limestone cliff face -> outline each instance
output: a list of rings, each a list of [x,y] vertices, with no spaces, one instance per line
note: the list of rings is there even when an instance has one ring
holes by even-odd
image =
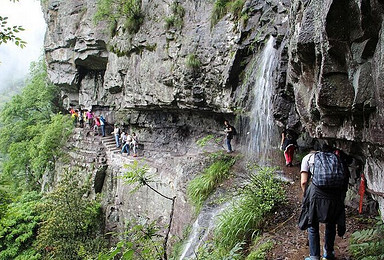
[[[287,88],[294,92],[294,103],[302,124],[312,137],[333,140],[346,151],[364,162],[364,171],[370,189],[382,193],[384,187],[382,170],[384,166],[383,147],[384,142],[383,133],[384,128],[383,113],[384,73],[382,69],[384,60],[383,15],[384,2],[380,1],[318,1],[299,1],[294,1],[291,7],[289,45],[289,59]],[[381,212],[384,212],[384,198],[380,196],[374,196],[380,203]]]
[[[159,183],[157,188],[170,197],[176,196],[175,219],[171,233],[181,236],[183,228],[192,220],[193,211],[185,195],[187,182],[205,167],[205,152],[224,149],[219,145],[213,144],[203,149],[196,145],[196,140],[209,134],[222,137],[223,119],[235,120],[235,111],[245,110],[243,117],[247,116],[252,95],[247,94],[249,87],[245,71],[249,69],[267,40],[271,36],[275,38],[275,48],[283,48],[282,41],[287,32],[289,1],[246,1],[242,10],[247,14],[242,20],[229,12],[211,28],[212,1],[191,0],[177,1],[185,11],[182,27],[165,26],[164,18],[172,15],[171,7],[175,0],[143,0],[141,6],[144,16],[144,21],[137,33],[129,33],[123,29],[123,21],[118,22],[111,38],[106,22],[93,23],[93,18],[96,11],[96,0],[49,0],[44,6],[48,29],[45,42],[45,48],[50,79],[62,88],[62,95],[66,106],[90,109],[105,116],[110,124],[117,123],[128,130],[137,132],[144,149],[140,152]],[[129,217],[141,214],[157,220],[165,226],[168,222],[170,204],[158,197],[149,190],[143,190],[135,194],[129,194],[129,187],[116,178],[124,171],[123,164],[131,161],[107,151],[104,155],[106,162],[92,168],[93,176],[99,176],[96,187],[105,194],[104,201],[107,231],[121,230]],[[199,66],[194,67],[188,66],[188,59],[192,56],[198,60]],[[276,82],[285,83],[284,73],[277,73]]]
[[[278,126],[291,128],[317,138],[331,140],[363,163],[369,188],[383,192],[384,180],[380,169],[384,168],[383,131],[383,49],[382,23],[383,5],[380,1],[319,1],[276,1],[246,0],[243,9],[244,17],[240,19],[229,12],[211,28],[211,17],[215,1],[195,0],[181,0],[177,1],[185,10],[182,27],[167,27],[163,18],[171,16],[173,0],[143,0],[141,6],[145,19],[137,33],[129,33],[123,29],[123,21],[118,22],[111,38],[106,22],[93,23],[93,18],[96,11],[96,0],[49,0],[44,7],[48,28],[45,44],[49,75],[53,83],[60,85],[65,105],[90,109],[105,115],[109,123],[118,123],[138,133],[144,145],[144,154],[152,168],[166,184],[160,188],[170,196],[178,196],[176,209],[179,213],[173,233],[181,234],[182,226],[193,217],[185,195],[186,182],[204,167],[202,149],[196,146],[196,140],[208,134],[220,135],[224,117],[234,121],[241,118],[241,139],[248,130],[250,106],[253,98],[250,75],[258,56],[269,37],[273,37],[278,60],[273,76],[273,113]],[[127,197],[124,185],[113,178],[121,172],[121,161],[113,156],[106,154],[108,168],[102,190],[109,194],[105,205],[108,224],[119,223],[136,209],[140,208],[154,216],[162,215],[166,224],[169,208],[154,199],[148,191],[134,197]],[[201,64],[193,69],[187,64],[191,54]],[[383,212],[384,202],[382,197],[376,196]],[[156,204],[165,209],[160,215]],[[243,150],[244,142],[237,149]],[[209,147],[213,151],[221,147]]]

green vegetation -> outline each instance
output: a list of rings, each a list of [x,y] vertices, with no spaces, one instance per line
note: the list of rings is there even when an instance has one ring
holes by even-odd
[[[39,259],[40,255],[33,247],[33,243],[36,237],[36,233],[41,217],[37,209],[37,204],[41,197],[37,192],[28,192],[23,194],[14,202],[7,205],[6,210],[1,213],[5,214],[1,216],[0,223],[0,259]]]
[[[61,153],[60,149],[68,137],[72,130],[72,126],[70,118],[57,113],[60,109],[58,102],[58,89],[47,81],[47,74],[44,62],[42,60],[33,64],[31,68],[31,75],[21,94],[14,96],[10,102],[8,102],[0,114],[2,125],[0,128],[0,150],[5,156],[3,164],[3,169],[2,180],[12,179],[11,183],[16,187],[20,187],[24,185],[26,189],[38,189],[40,184],[40,180],[44,172],[52,170],[56,161],[59,157]]]
[[[123,174],[122,178],[126,184],[135,185],[137,186],[131,191],[134,192],[140,188],[145,186],[163,198],[171,201],[171,208],[169,218],[168,227],[167,225],[164,238],[156,232],[160,229],[155,228],[154,222],[149,225],[149,230],[145,231],[141,230],[148,228],[140,224],[139,226],[135,225],[133,227],[137,227],[138,233],[144,233],[144,236],[131,236],[131,239],[123,254],[129,253],[130,257],[135,257],[126,259],[137,259],[137,257],[144,259],[168,259],[167,254],[167,250],[168,240],[172,224],[176,197],[168,197],[151,186],[150,183],[153,182],[153,175],[148,174],[149,169],[147,165],[140,163],[136,160],[132,164],[126,165],[127,171]],[[135,250],[132,249],[134,246]]]
[[[249,183],[244,187],[238,190],[238,197],[234,199],[231,206],[220,214],[213,238],[198,250],[197,258],[206,260],[215,259],[244,259],[248,260],[265,259],[267,253],[273,246],[273,242],[269,240],[264,240],[258,236],[264,223],[265,219],[276,207],[280,203],[284,202],[284,191],[280,182],[274,178],[274,168],[265,167],[257,169],[257,173],[251,173]],[[248,257],[244,254],[249,251]]]
[[[232,206],[221,214],[218,225],[215,231],[215,240],[220,242],[220,244],[228,250],[232,248],[238,243],[251,241],[252,237],[257,233],[264,223],[264,218],[280,203],[284,201],[284,192],[279,181],[274,178],[274,168],[263,167],[259,169],[257,174],[253,174],[251,175],[249,184],[241,190],[238,198],[233,202]]]
[[[352,234],[350,242],[350,250],[354,259],[359,260],[365,260],[384,259],[384,224],[379,216],[378,216],[376,225],[374,228],[357,231]]]
[[[41,224],[37,238],[36,246],[42,253],[46,259],[91,259],[96,257],[98,252],[102,251],[105,246],[105,241],[99,233],[101,230],[100,223],[102,223],[101,205],[98,201],[87,198],[83,195],[88,192],[89,184],[86,182],[82,184],[76,172],[67,172],[62,178],[55,189],[46,195],[44,200],[39,207],[42,216],[44,220]]]
[[[177,1],[174,1],[171,6],[171,10],[172,14],[169,16],[165,18],[165,26],[167,30],[168,30],[173,27],[179,30],[183,27],[183,18],[185,14],[185,10],[181,4]]]
[[[196,141],[196,143],[199,147],[204,148],[206,146],[212,141],[216,144],[218,145],[222,145],[223,138],[221,137],[216,137],[216,139],[214,135],[208,135]]]
[[[214,136],[212,135],[208,135],[200,139],[196,142],[197,145],[201,147],[205,147],[209,141],[213,140]]]
[[[191,231],[192,227],[191,225],[187,225],[183,230],[183,234],[182,237],[176,236],[172,237],[173,243],[171,255],[169,259],[171,260],[175,260],[180,259],[180,257],[184,249],[186,239],[187,239]]]
[[[48,81],[45,63],[42,59],[32,64],[30,74],[20,94],[14,96],[4,107],[0,113],[1,124],[0,129],[1,161],[0,184],[0,259],[46,259],[50,257],[57,259],[88,259],[96,256],[95,252],[99,252],[104,245],[104,240],[97,237],[96,231],[100,229],[100,203],[84,197],[86,186],[80,186],[75,173],[60,176],[61,180],[52,192],[44,196],[39,193],[42,187],[42,176],[53,174],[56,161],[63,157],[62,148],[72,130],[71,117],[60,114],[59,90]]]
[[[116,247],[112,248],[109,252],[105,253],[100,253],[97,259],[100,260],[114,260],[118,255],[123,257],[118,259],[133,260],[138,259],[153,260],[165,259],[161,257],[164,255],[162,237],[158,233],[159,229],[156,225],[155,221],[150,222],[147,218],[138,218],[133,220],[128,223],[126,229],[127,230],[123,235],[124,238],[117,243]]]
[[[272,249],[274,245],[274,243],[270,240],[263,241],[261,238],[262,237],[256,237],[254,240],[253,244],[250,251],[251,251],[249,255],[244,259],[247,260],[261,260],[266,259],[268,251]]]
[[[231,166],[235,163],[236,159],[233,157],[222,152],[211,155],[213,159],[213,161],[211,165],[203,171],[203,173],[190,181],[187,187],[187,192],[188,196],[191,200],[198,211],[204,202],[215,189],[219,185],[226,179],[230,176],[230,170]]]
[[[227,250],[213,241],[208,241],[200,248],[199,249],[197,253],[197,259],[212,260],[222,259],[225,260],[239,260],[243,259],[242,250],[242,244],[238,244],[234,246],[231,250]]]
[[[201,62],[199,58],[196,54],[188,54],[186,58],[186,66],[192,70],[194,71],[198,71],[199,70],[201,66]]]
[[[0,16],[0,46],[3,42],[5,44],[9,42],[10,41],[14,43],[15,45],[21,47],[19,48],[23,48],[28,44],[16,35],[20,32],[25,30],[22,26],[12,26],[8,25],[8,17],[6,17]]]
[[[242,11],[245,1],[246,0],[216,0],[214,4],[213,13],[212,11],[211,20],[211,27],[215,26],[221,18],[225,16],[228,12],[231,12],[236,20],[243,16]]]
[[[95,13],[94,22],[107,21],[109,25],[112,38],[115,34],[115,31],[120,20],[124,19],[123,26],[124,24],[124,30],[127,30],[130,34],[134,34],[138,32],[141,26],[144,21],[144,15],[141,8],[141,0],[98,0],[97,5],[97,12]]]

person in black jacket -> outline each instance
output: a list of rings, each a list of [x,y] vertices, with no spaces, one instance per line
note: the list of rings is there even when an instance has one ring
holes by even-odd
[[[345,193],[348,187],[349,186],[336,189],[334,188],[321,188],[310,182],[315,162],[315,156],[316,152],[314,150],[303,158],[301,166],[301,186],[304,195],[303,200],[302,210],[299,221],[299,227],[303,230],[308,229],[308,235],[310,254],[311,255],[304,260],[320,260],[320,246],[319,223],[325,223],[324,246],[324,250],[322,259],[335,259],[334,244],[336,233],[336,225],[338,229],[337,232],[339,236],[343,236],[345,232],[345,207],[344,205]],[[324,152],[335,152],[329,146],[325,145],[322,150]]]
[[[296,148],[297,144],[295,139],[291,133],[287,130],[284,130],[282,133],[281,144],[281,149],[282,151],[283,149],[286,162],[286,166],[291,167],[289,166],[293,166],[293,162],[294,152]]]
[[[224,131],[226,134],[226,138],[227,152],[229,153],[233,152],[231,144],[231,140],[233,139],[234,133],[233,128],[229,123],[229,121],[225,120],[224,123],[225,127]]]

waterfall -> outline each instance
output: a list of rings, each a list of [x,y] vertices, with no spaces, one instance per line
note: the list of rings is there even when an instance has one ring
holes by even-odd
[[[208,236],[211,232],[215,226],[216,217],[229,205],[229,201],[217,207],[206,207],[202,209],[199,215],[193,225],[188,239],[184,247],[184,249],[180,257],[180,260],[191,259],[195,258],[195,254],[200,246],[205,242]]]
[[[273,87],[274,80],[273,73],[277,67],[278,51],[274,47],[275,38],[270,37],[259,56],[255,60],[250,69],[248,77],[248,85],[253,97],[250,107],[248,130],[246,133],[245,144],[247,148],[246,152],[249,157],[256,159],[259,165],[265,164],[269,156],[273,146],[277,146],[278,139],[272,113],[272,101],[274,86]]]

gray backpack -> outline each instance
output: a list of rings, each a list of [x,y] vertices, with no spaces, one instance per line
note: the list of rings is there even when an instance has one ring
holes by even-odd
[[[316,186],[320,188],[341,188],[345,183],[345,179],[344,168],[337,155],[331,152],[316,152],[314,155],[314,163],[312,171],[312,183]]]

